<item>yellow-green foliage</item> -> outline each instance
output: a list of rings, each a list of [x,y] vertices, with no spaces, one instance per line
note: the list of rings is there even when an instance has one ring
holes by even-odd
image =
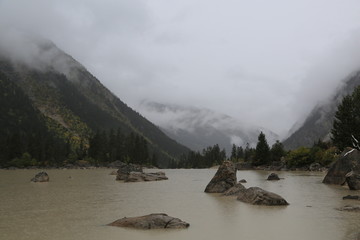
[[[288,167],[300,167],[305,165],[311,163],[310,154],[310,148],[302,147],[299,148],[291,151],[286,155],[286,163]]]

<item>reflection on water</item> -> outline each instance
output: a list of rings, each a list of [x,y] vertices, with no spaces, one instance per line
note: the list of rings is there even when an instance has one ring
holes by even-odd
[[[238,171],[238,179],[247,179],[246,187],[257,186],[281,195],[289,202],[289,206],[279,207],[254,206],[237,201],[234,197],[223,197],[217,194],[208,194],[203,192],[207,184],[215,173],[215,169],[193,170],[165,170],[169,180],[156,182],[134,183],[124,183],[115,181],[115,176],[109,175],[111,169],[97,169],[93,170],[48,170],[50,183],[31,183],[30,179],[39,171],[35,170],[20,170],[10,171],[0,170],[0,239],[16,240],[23,239],[35,240],[44,239],[62,240],[67,239],[110,239],[158,239],[212,239],[231,238],[252,240],[271,239],[287,240],[322,239],[332,240],[347,239],[355,239],[359,232],[359,213],[339,212],[335,208],[348,204],[357,204],[355,200],[341,200],[344,195],[357,194],[343,187],[322,184],[323,173],[278,172],[279,176],[285,179],[278,181],[266,181],[269,171]],[[190,228],[185,230],[155,230],[147,231],[126,229],[106,226],[106,224],[123,217],[135,216],[163,212],[190,223]]]

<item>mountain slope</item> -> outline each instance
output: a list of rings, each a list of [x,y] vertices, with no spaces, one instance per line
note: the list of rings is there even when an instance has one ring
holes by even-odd
[[[142,112],[150,119],[157,124],[171,137],[182,144],[194,150],[201,150],[207,147],[217,144],[222,148],[225,148],[228,154],[231,152],[232,144],[236,144],[238,146],[244,146],[248,143],[252,146],[256,145],[260,131],[264,132],[269,143],[270,144],[274,143],[278,137],[276,134],[268,130],[261,128],[252,126],[248,126],[229,116],[211,111],[207,109],[201,109],[193,107],[186,107],[182,106],[143,101],[140,107]]]
[[[69,138],[74,142],[89,138],[92,133],[98,130],[120,129],[125,135],[133,132],[144,136],[150,144],[151,151],[156,153],[160,161],[160,165],[164,165],[167,160],[188,152],[187,148],[179,144],[167,136],[157,127],[125,104],[105,87],[90,73],[79,63],[59,49],[51,42],[42,40],[30,43],[37,48],[36,54],[32,55],[30,62],[23,62],[19,59],[11,60],[3,54],[0,60],[0,72],[22,89],[37,109],[48,119],[47,124],[49,128],[54,128],[64,136]]]
[[[330,140],[330,133],[333,123],[336,110],[337,112],[337,107],[345,96],[352,93],[352,92],[356,86],[360,85],[360,72],[356,72],[356,73],[349,77],[344,80],[341,85],[337,90],[332,98],[328,101],[315,107],[306,119],[302,126],[289,136],[283,143],[286,149],[293,149],[297,148],[301,146],[305,146],[309,147],[311,146],[320,139],[323,140]]]

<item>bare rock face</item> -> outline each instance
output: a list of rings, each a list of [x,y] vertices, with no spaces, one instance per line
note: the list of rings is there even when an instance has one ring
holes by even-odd
[[[246,189],[241,183],[237,183],[237,184],[229,189],[222,194],[226,196],[231,196],[239,194],[240,192],[246,190]]]
[[[339,185],[343,184],[346,180],[346,174],[352,171],[356,172],[360,172],[360,151],[350,148],[346,148],[343,152],[339,158],[330,168],[327,174],[323,180],[323,183],[330,184],[335,184]]]
[[[275,173],[271,173],[268,177],[267,180],[273,181],[274,180],[280,180],[279,176]]]
[[[41,172],[37,174],[36,174],[34,178],[31,179],[32,182],[47,182],[49,181],[49,177],[47,173],[45,172]]]
[[[355,173],[352,171],[345,175],[346,178],[346,181],[350,190],[360,190],[360,174]]]
[[[288,202],[280,196],[274,193],[270,192],[269,192],[258,187],[251,187],[243,191],[241,191],[238,196],[237,200],[255,205],[266,205],[270,206],[277,205],[288,205]]]
[[[127,176],[125,180],[125,182],[137,182],[150,181],[154,181],[167,180],[168,178],[166,177],[164,172],[147,173],[139,172],[130,172]]]
[[[222,165],[220,166],[215,175],[208,184],[205,189],[205,192],[210,193],[223,193],[232,187],[236,185],[237,182],[236,171],[235,165],[230,161],[224,161]]]
[[[110,225],[108,226],[127,227],[139,229],[150,229],[173,228],[178,229],[187,228],[191,225],[177,218],[175,218],[163,213],[159,213],[157,214],[153,214],[137,217],[126,218],[126,217],[115,221],[107,225]]]

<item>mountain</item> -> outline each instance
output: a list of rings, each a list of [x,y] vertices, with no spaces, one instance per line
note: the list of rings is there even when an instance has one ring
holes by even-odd
[[[160,127],[165,132],[171,137],[177,141],[193,150],[201,150],[207,147],[217,144],[222,148],[225,148],[227,153],[231,153],[232,144],[236,144],[238,146],[244,146],[248,143],[254,147],[258,141],[258,137],[261,131],[265,133],[267,140],[270,145],[278,139],[278,135],[266,129],[247,125],[238,120],[227,115],[215,112],[208,109],[202,109],[194,107],[181,106],[172,104],[165,104],[148,101],[143,101],[140,106],[141,112]]]
[[[0,49],[0,80],[3,88],[6,84],[20,92],[29,109],[33,108],[28,115],[29,119],[39,118],[41,122],[45,121],[46,128],[62,139],[70,142],[73,146],[88,142],[90,137],[97,131],[114,130],[120,129],[123,134],[135,133],[145,138],[149,144],[150,151],[158,156],[159,166],[166,166],[167,161],[188,152],[189,149],[176,142],[163,133],[159,128],[125,104],[79,63],[70,56],[58,48],[52,42],[41,39],[31,39],[25,43],[30,45],[21,47],[26,50],[31,49],[28,54],[21,52],[21,57]],[[6,118],[2,115],[0,121],[6,126],[17,119]],[[17,110],[17,106],[4,106],[5,102],[0,102],[0,107]],[[21,116],[15,114],[16,118]]]
[[[360,71],[353,74],[347,78],[342,81],[340,85],[336,90],[332,97],[327,101],[325,103],[319,104],[313,109],[306,119],[304,123],[287,138],[283,143],[286,149],[295,149],[301,146],[309,147],[319,140],[330,140],[330,134],[332,127],[334,119],[335,113],[344,96],[351,94],[356,86],[360,85]]]

